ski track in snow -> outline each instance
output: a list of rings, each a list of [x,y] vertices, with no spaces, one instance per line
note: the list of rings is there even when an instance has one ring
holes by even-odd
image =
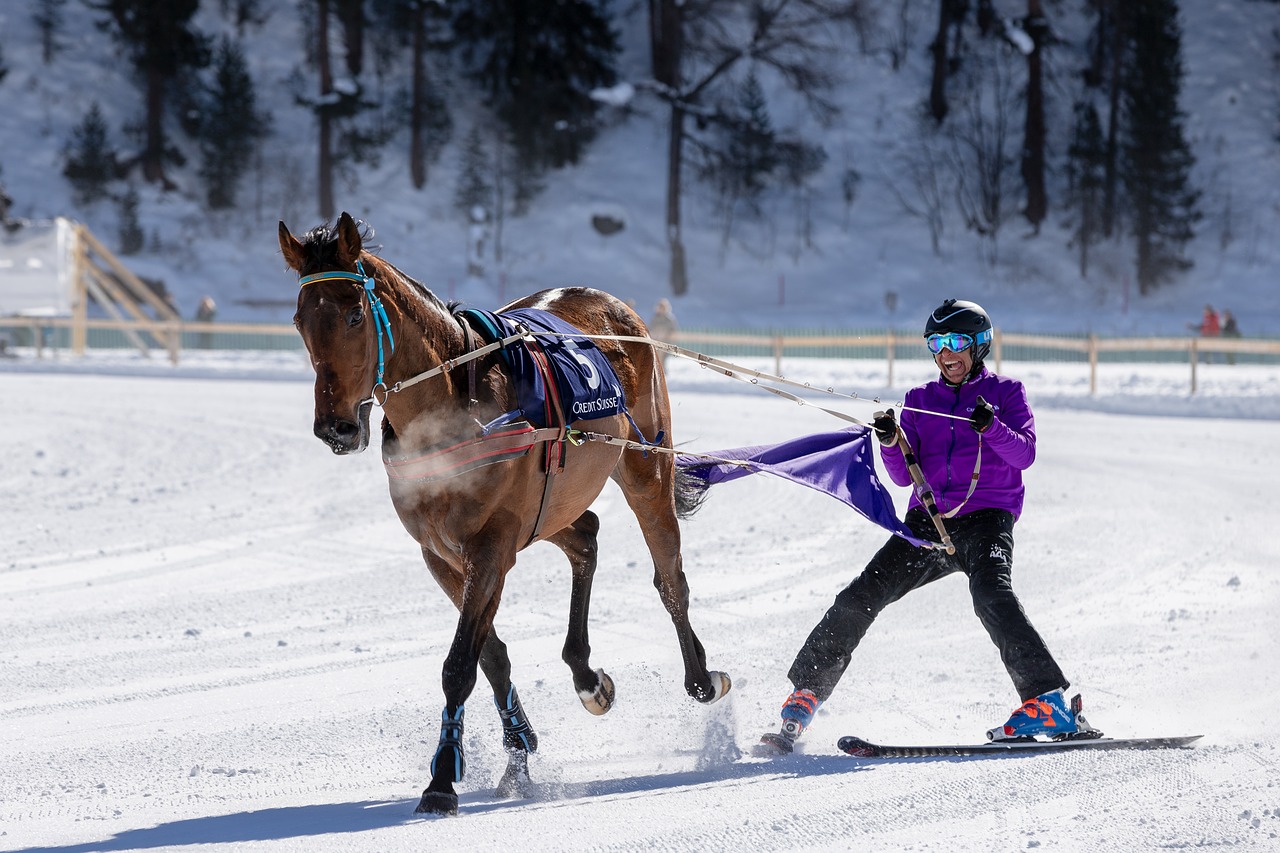
[[[567,618],[568,570],[555,548],[531,547],[510,577],[497,621],[541,747],[531,764],[537,795],[508,802],[491,796],[504,765],[498,719],[482,682],[468,705],[460,818],[415,817],[438,732],[440,664],[456,619],[391,510],[377,452],[338,458],[311,436],[311,386],[305,381],[231,381],[0,372],[0,398],[18,435],[0,461],[0,851],[497,849],[631,851],[1280,849],[1280,752],[1267,724],[1277,708],[1280,592],[1268,472],[1280,470],[1280,431],[1264,400],[1254,411],[1247,392],[1224,403],[1223,417],[1179,417],[1186,399],[1149,400],[1142,414],[1107,413],[1105,400],[1070,406],[1071,389],[1044,387],[1038,461],[1028,474],[1028,508],[1019,527],[1015,583],[1032,618],[1081,692],[1091,721],[1114,736],[1205,733],[1196,749],[873,762],[841,756],[833,745],[843,733],[902,743],[972,741],[1016,703],[997,656],[972,614],[963,584],[948,578],[885,610],[795,755],[766,761],[749,755],[758,734],[776,724],[791,656],[833,596],[877,549],[885,534],[832,500],[766,476],[719,487],[684,530],[693,619],[713,666],[731,673],[735,690],[718,706],[702,707],[683,694],[679,654],[634,520],[611,484],[594,507],[604,521],[592,615],[593,661],[617,680],[618,706],[602,719],[583,712],[559,655]],[[708,392],[702,375],[673,368],[676,440],[699,452],[840,427],[827,415],[742,388]]]

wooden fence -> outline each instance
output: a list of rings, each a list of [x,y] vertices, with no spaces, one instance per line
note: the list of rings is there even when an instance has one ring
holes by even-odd
[[[282,324],[206,323],[167,317],[163,319],[142,318],[92,319],[79,312],[68,318],[0,318],[0,338],[16,337],[34,347],[38,358],[61,341],[76,355],[89,349],[90,329],[120,334],[148,357],[155,348],[166,353],[171,363],[179,363],[183,349],[268,350],[302,349],[294,327]],[[1107,353],[1160,353],[1188,364],[1191,394],[1198,390],[1198,366],[1202,357],[1252,355],[1280,361],[1280,340],[1183,337],[1120,338],[1051,336],[1004,332],[996,329],[991,352],[996,371],[1000,371],[1008,349],[1017,347],[1038,352],[1019,356],[1018,361],[1052,361],[1043,351],[1068,353],[1088,365],[1091,395],[1096,393],[1100,355]],[[672,341],[697,352],[713,347],[716,356],[771,356],[775,373],[782,374],[783,360],[821,352],[857,351],[847,355],[823,355],[823,357],[884,358],[887,364],[888,386],[893,387],[895,363],[902,360],[919,361],[925,356],[919,336],[891,332],[836,334],[753,333],[683,330]],[[119,348],[120,343],[101,346]]]
[[[1080,354],[1088,364],[1091,394],[1096,394],[1100,353],[1166,353],[1175,356],[1184,353],[1189,366],[1191,394],[1198,390],[1198,366],[1203,356],[1215,355],[1232,356],[1246,354],[1280,358],[1280,341],[1260,339],[1177,337],[1119,338],[1049,336],[1004,332],[997,328],[993,334],[992,357],[997,373],[1001,370],[1006,348],[1018,346],[1035,349]],[[774,372],[781,375],[783,354],[800,349],[836,349],[841,348],[874,349],[882,351],[887,362],[888,386],[894,386],[894,366],[900,350],[919,353],[923,343],[918,335],[901,335],[890,331],[874,334],[844,335],[722,334],[713,332],[690,331],[681,332],[677,342],[691,350],[706,346],[759,352],[767,349],[774,361]]]

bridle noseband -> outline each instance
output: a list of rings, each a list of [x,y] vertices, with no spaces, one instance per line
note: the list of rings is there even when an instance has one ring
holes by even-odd
[[[395,351],[395,343],[389,319],[381,300],[375,293],[375,279],[365,273],[362,261],[356,260],[356,273],[337,270],[318,273],[304,276],[299,279],[299,287],[327,280],[341,280],[350,281],[361,285],[370,307],[370,311],[373,317],[378,351],[378,361],[376,379],[370,399],[375,401],[379,387],[386,391],[384,380],[385,362],[383,339],[384,332],[392,355]]]

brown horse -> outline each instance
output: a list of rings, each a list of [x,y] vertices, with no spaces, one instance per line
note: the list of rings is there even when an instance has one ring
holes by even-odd
[[[601,291],[576,287],[542,291],[501,309],[537,308],[546,311],[589,335],[615,371],[629,412],[581,421],[580,432],[568,432],[561,417],[538,430],[523,421],[489,433],[482,428],[518,408],[519,391],[498,345],[477,356],[483,331],[397,268],[363,248],[369,232],[344,212],[334,227],[320,226],[297,240],[281,221],[278,236],[286,263],[301,276],[295,321],[316,372],[314,431],[337,454],[360,452],[369,444],[369,413],[374,403],[383,407],[383,451],[393,504],[402,523],[419,544],[428,569],[461,614],[443,668],[444,711],[430,780],[416,811],[456,814],[458,801],[454,785],[465,773],[462,740],[464,703],[475,687],[478,665],[489,681],[504,727],[503,744],[511,758],[498,793],[506,796],[528,788],[527,754],[538,745],[510,678],[510,660],[493,626],[507,576],[521,550],[536,541],[549,541],[566,554],[573,572],[567,634],[562,653],[581,701],[594,715],[607,712],[615,699],[612,679],[589,663],[588,612],[597,556],[598,517],[588,509],[612,476],[638,521],[653,562],[654,583],[674,625],[683,657],[685,690],[700,703],[715,702],[731,688],[726,674],[707,670],[704,649],[690,625],[678,520],[697,505],[684,489],[670,453],[629,451],[610,441],[581,441],[582,432],[624,438],[636,431],[670,449],[670,407],[664,376],[653,348],[643,342],[609,339],[646,336],[645,324],[621,301]]]

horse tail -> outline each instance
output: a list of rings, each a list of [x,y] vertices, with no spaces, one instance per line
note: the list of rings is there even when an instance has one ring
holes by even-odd
[[[677,464],[675,468],[675,482],[674,486],[676,515],[678,519],[686,519],[692,516],[701,506],[707,497],[710,485],[707,480],[694,474]]]

